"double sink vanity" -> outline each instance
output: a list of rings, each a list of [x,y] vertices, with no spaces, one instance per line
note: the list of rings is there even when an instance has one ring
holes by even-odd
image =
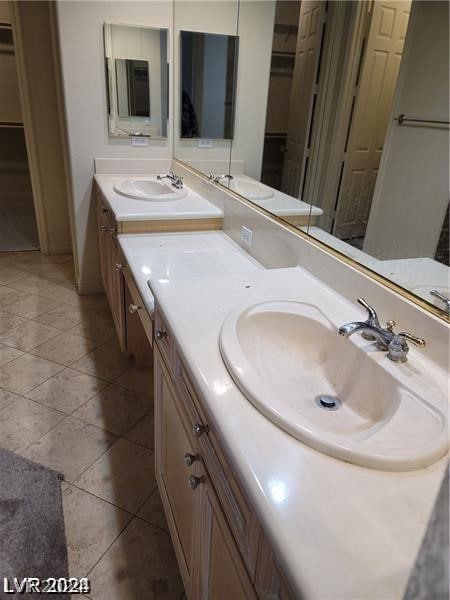
[[[137,366],[154,366],[154,386],[156,478],[188,599],[253,598],[401,598],[405,591],[447,465],[448,427],[447,377],[445,359],[436,360],[435,345],[445,348],[446,325],[434,316],[430,330],[419,330],[427,320],[419,316],[408,323],[403,314],[383,315],[399,319],[411,332],[394,333],[394,324],[381,325],[375,310],[364,301],[362,308],[330,282],[291,257],[282,262],[236,241],[236,222],[253,224],[255,238],[270,229],[285,252],[291,247],[290,232],[213,181],[173,162],[170,166],[186,180],[168,170],[158,175],[95,173],[102,278],[122,350],[134,356]],[[341,264],[356,291],[363,288],[362,275]],[[421,311],[404,300],[406,316]],[[307,256],[309,242],[300,238],[301,253]],[[378,298],[394,292],[375,290]],[[403,306],[387,299],[387,306]]]

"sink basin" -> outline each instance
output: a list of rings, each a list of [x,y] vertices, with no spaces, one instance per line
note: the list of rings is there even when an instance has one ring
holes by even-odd
[[[251,200],[261,200],[268,199],[274,196],[274,193],[272,189],[268,187],[246,179],[235,176],[227,185],[229,189]]]
[[[187,195],[187,190],[183,189],[178,189],[155,178],[140,178],[138,179],[128,179],[114,185],[114,190],[119,194],[130,198],[143,200],[164,202],[168,201],[179,200]]]
[[[392,373],[396,369],[383,367],[365,349],[338,335],[336,326],[315,305],[287,300],[272,300],[238,307],[224,321],[220,336],[220,350],[227,369],[242,392],[255,407],[276,425],[299,440],[322,452],[343,460],[368,467],[393,470],[406,470],[424,467],[443,455],[447,449],[446,418],[436,406],[397,379]],[[440,406],[446,406],[446,401],[437,387],[429,391]],[[405,365],[394,365],[400,370]]]

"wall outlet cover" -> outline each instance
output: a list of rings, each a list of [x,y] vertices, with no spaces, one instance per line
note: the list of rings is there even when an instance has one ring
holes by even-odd
[[[199,139],[198,142],[198,148],[212,148],[213,146],[213,140],[211,139]]]
[[[249,247],[252,247],[252,240],[253,234],[252,230],[242,225],[241,230],[241,240],[243,244]]]
[[[146,136],[137,136],[132,135],[131,138],[131,145],[134,146],[148,146],[149,144],[149,138]]]

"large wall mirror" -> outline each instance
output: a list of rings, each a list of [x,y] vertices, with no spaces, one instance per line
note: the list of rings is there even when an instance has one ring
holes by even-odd
[[[361,1],[287,0],[270,1],[240,0],[238,32],[240,46],[235,111],[235,139],[232,144],[228,178],[220,180],[226,186],[322,242],[404,288],[435,307],[445,310],[445,305],[432,291],[449,296],[449,6],[447,2],[412,0]],[[207,173],[208,160],[201,165]],[[250,143],[241,143],[241,135]]]
[[[108,129],[110,137],[127,137],[133,135],[147,136],[153,138],[167,138],[168,102],[168,33],[166,29],[139,27],[105,23],[104,29],[105,69],[108,110]]]

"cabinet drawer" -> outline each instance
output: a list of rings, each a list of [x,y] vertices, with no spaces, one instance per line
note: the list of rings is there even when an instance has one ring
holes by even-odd
[[[117,233],[117,224],[114,217],[113,213],[107,205],[100,192],[97,192],[97,217],[99,226],[104,228],[112,233]]]
[[[251,578],[254,580],[259,541],[261,536],[261,529],[258,521],[237,482],[232,469],[220,449],[220,444],[208,422],[206,416],[201,409],[201,405],[179,355],[175,351],[174,362],[175,382],[191,420],[193,427],[206,428],[198,436],[200,452],[225,514],[230,528],[236,541]]]
[[[173,366],[173,339],[169,329],[164,320],[160,310],[155,311],[154,332],[155,341],[169,369],[172,370]]]
[[[147,338],[151,346],[153,346],[153,323],[145,307],[145,305],[138,290],[128,266],[124,266],[122,270],[131,298],[131,302],[125,307],[127,311],[138,314]]]

